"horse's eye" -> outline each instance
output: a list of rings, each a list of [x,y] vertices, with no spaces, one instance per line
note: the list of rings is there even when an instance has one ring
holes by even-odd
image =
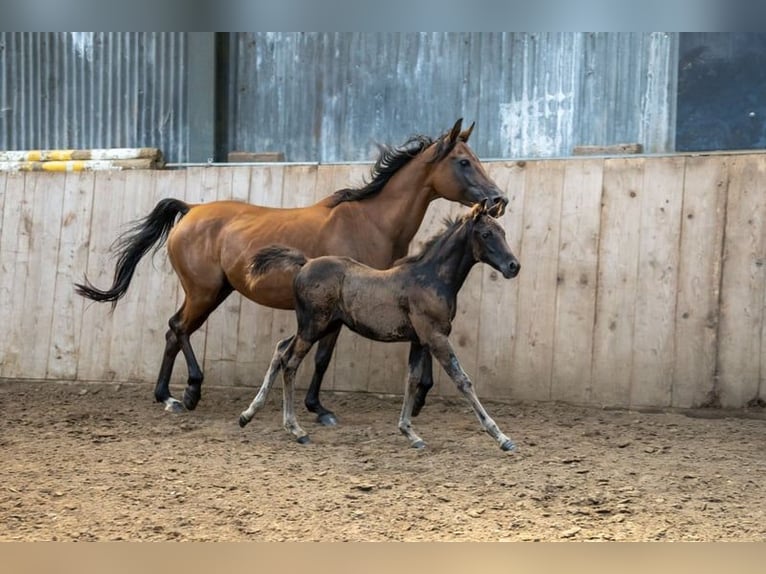
[[[481,237],[484,239],[485,239],[489,238],[491,234],[490,233],[489,231],[484,231],[481,233]]]
[[[459,165],[462,167],[467,167],[470,165],[470,161],[467,159],[462,159],[459,161]]]

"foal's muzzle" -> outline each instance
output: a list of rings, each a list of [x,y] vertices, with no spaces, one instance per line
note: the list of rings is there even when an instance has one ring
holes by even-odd
[[[508,264],[504,266],[502,270],[503,276],[507,279],[509,279],[517,276],[520,270],[520,264],[517,259],[512,259]]]

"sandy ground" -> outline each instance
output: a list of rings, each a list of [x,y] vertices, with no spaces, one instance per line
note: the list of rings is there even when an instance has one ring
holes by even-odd
[[[266,408],[243,430],[236,419],[253,397],[253,389],[208,387],[197,411],[173,416],[152,401],[152,385],[84,384],[2,381],[0,385],[0,540],[163,540],[346,541],[429,540],[472,541],[527,540],[766,540],[766,417],[761,409],[744,412],[647,413],[582,408],[556,404],[484,404],[503,430],[517,442],[517,451],[504,454],[480,428],[472,413],[461,401],[433,399],[413,423],[428,445],[424,450],[411,449],[397,428],[399,398],[325,393],[324,402],[338,414],[341,424],[334,428],[319,427],[300,404],[297,415],[311,435],[311,445],[298,445],[281,427],[281,388],[276,387]]]

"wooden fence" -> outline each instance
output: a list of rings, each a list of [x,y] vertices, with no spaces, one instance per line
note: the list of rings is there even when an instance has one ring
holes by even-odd
[[[766,399],[764,329],[766,211],[765,154],[713,154],[486,163],[489,173],[512,198],[503,222],[523,269],[517,279],[508,282],[486,266],[475,267],[461,293],[452,339],[482,398],[561,401],[604,406],[681,407],[712,405],[739,407]],[[172,196],[195,202],[232,198],[274,206],[305,206],[345,185],[360,183],[369,165],[293,165],[289,164],[141,172],[0,174],[0,266],[0,377],[17,379],[145,381],[149,400],[160,362],[167,320],[181,302],[180,289],[163,250],[142,262],[126,298],[111,313],[108,305],[90,304],[74,294],[72,284],[86,273],[98,286],[110,285],[114,262],[108,248],[126,222],[146,215],[160,198]],[[257,386],[277,340],[294,329],[294,314],[258,306],[234,294],[192,338],[209,384]],[[372,343],[344,330],[324,388],[400,394],[405,374],[407,345]],[[442,216],[466,209],[439,200],[432,205],[412,248],[440,229]],[[436,368],[437,394],[455,395],[450,381]],[[180,355],[172,381],[177,394],[187,374]],[[311,368],[303,367],[298,380],[305,387]]]

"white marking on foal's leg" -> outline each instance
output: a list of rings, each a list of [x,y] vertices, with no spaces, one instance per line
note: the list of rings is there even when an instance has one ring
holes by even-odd
[[[240,426],[244,426],[250,422],[257,411],[263,407],[267,399],[269,393],[276,379],[276,377],[281,367],[281,360],[283,352],[282,346],[286,339],[277,344],[276,348],[269,367],[259,390],[255,397],[247,409],[241,413],[239,420]]]
[[[301,427],[297,421],[294,408],[294,389],[295,377],[297,370],[303,359],[313,345],[297,336],[295,342],[292,348],[292,353],[283,371],[283,425],[286,430],[296,437],[299,443],[307,443],[309,440],[308,434]]]

